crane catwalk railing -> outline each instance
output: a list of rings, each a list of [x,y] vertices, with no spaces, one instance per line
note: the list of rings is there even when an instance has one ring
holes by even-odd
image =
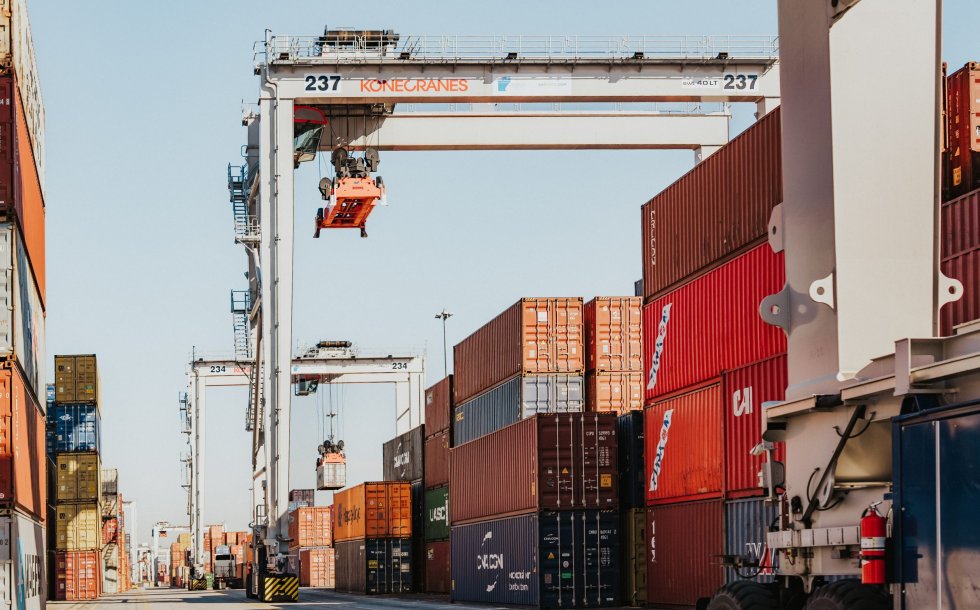
[[[342,39],[332,32],[321,36],[271,36],[267,40],[257,42],[254,48],[256,59],[265,62],[308,60],[330,63],[387,62],[395,63],[409,61],[434,63],[528,61],[572,63],[577,60],[700,60],[749,58],[774,60],[778,58],[778,37],[763,35],[708,35],[595,36],[561,35],[469,36],[465,35],[417,35],[401,37],[391,32],[342,35]]]

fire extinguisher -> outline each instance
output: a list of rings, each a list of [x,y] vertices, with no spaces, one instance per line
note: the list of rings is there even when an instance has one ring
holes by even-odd
[[[860,523],[862,579],[863,584],[881,585],[886,583],[886,558],[887,519],[877,512],[877,507],[880,502],[874,502],[863,513]]]

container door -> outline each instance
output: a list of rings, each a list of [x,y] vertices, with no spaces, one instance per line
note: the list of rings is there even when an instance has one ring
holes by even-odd
[[[12,606],[13,585],[12,580],[13,569],[12,571],[12,561],[0,561],[0,610],[10,610]]]

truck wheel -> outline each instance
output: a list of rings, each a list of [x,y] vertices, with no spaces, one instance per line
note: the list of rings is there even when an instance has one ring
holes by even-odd
[[[738,581],[727,585],[718,590],[709,603],[708,610],[778,610],[778,597],[773,587],[764,584],[751,581]]]
[[[817,589],[810,597],[805,606],[805,610],[889,610],[892,606],[888,593],[882,588],[877,586],[863,585],[857,580],[850,579],[833,582]]]

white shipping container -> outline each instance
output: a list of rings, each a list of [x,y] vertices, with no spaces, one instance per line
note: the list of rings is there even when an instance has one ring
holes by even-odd
[[[103,581],[102,585],[104,594],[114,594],[120,592],[120,564],[119,547],[115,544],[109,544],[104,546],[102,553],[103,560],[102,573],[102,577]]]
[[[102,495],[107,496],[116,496],[118,493],[118,469],[112,468],[102,468]]]
[[[38,522],[16,511],[3,509],[0,513],[0,610],[41,610],[45,609],[47,585],[44,566],[45,548],[45,527]]]
[[[41,187],[43,194],[45,182],[45,114],[28,15],[26,0],[0,0],[0,65],[13,68],[20,98],[24,107],[30,139]]]
[[[43,409],[47,406],[44,401],[46,377],[45,317],[38,290],[29,267],[26,250],[14,223],[0,223],[0,357],[14,356],[23,368],[26,377]]]

